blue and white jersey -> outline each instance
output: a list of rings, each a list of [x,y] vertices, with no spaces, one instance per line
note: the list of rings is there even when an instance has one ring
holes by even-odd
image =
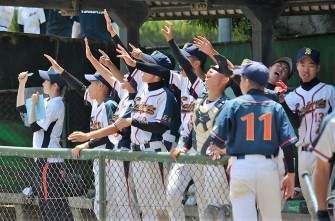
[[[33,137],[33,148],[61,148],[60,142],[62,133],[65,113],[65,108],[62,97],[55,97],[50,99],[48,98],[44,99],[46,117],[44,120],[40,120],[36,122],[42,129],[34,132]],[[59,162],[63,162],[65,159],[55,158],[48,158],[49,163]]]
[[[165,124],[169,129],[171,122],[171,117],[173,114],[173,107],[170,103],[175,103],[175,99],[172,93],[161,87],[160,89],[149,91],[143,96],[137,96],[132,111],[132,118],[140,121],[147,122],[159,122]],[[154,134],[150,132],[142,130],[136,127],[132,126],[131,129],[132,131],[131,136],[131,142],[138,145],[143,144],[153,141],[162,141],[162,135]]]
[[[183,136],[188,136],[192,129],[192,116],[195,104],[196,99],[206,91],[205,88],[204,82],[199,78],[198,77],[193,86],[188,78],[189,77],[184,77],[179,73],[171,70],[170,75],[170,82],[168,83],[175,85],[180,90],[181,94],[181,126],[180,135]]]
[[[293,129],[284,110],[280,104],[265,96],[264,95],[264,91],[253,90],[249,90],[247,94],[236,98],[228,102],[223,108],[217,118],[211,135],[215,143],[219,146],[223,146],[224,142],[227,141],[227,154],[233,156],[248,154],[275,155],[278,153],[278,147],[284,148],[293,143],[297,140]]]
[[[90,119],[90,131],[92,131],[100,129],[108,126],[112,119],[115,111],[117,107],[117,104],[109,97],[103,102],[99,104],[98,103],[95,99],[91,99],[87,90],[84,97],[85,98],[85,102],[89,102],[90,103],[92,107]],[[108,143],[94,148],[100,148],[104,149],[106,148],[108,149],[112,149],[113,147],[112,143]]]

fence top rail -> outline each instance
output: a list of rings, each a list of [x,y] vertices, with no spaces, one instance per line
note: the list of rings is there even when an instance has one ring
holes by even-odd
[[[90,160],[100,158],[106,158],[114,160],[133,161],[147,161],[154,162],[177,163],[195,164],[218,165],[226,165],[228,161],[229,156],[224,156],[219,160],[213,161],[210,156],[205,156],[197,154],[181,154],[177,160],[172,159],[168,152],[156,152],[128,151],[120,150],[98,149],[85,149],[80,152],[79,160]],[[0,157],[11,156],[33,158],[54,158],[73,159],[72,154],[72,149],[66,148],[37,148],[27,147],[5,146],[0,146]]]

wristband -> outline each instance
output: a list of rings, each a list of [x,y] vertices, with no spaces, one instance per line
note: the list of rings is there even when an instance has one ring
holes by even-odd
[[[318,221],[330,221],[330,217],[328,211],[326,210],[321,210],[317,211],[317,217]]]

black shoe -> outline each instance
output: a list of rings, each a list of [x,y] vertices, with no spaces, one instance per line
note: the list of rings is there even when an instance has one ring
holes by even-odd
[[[227,58],[219,54],[215,54],[217,55],[214,55],[215,60],[216,58],[217,63],[219,66],[219,72],[223,74],[227,77],[230,77],[233,73],[233,71],[228,67]]]

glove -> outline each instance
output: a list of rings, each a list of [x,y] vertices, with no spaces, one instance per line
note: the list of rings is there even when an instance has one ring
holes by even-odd
[[[320,221],[330,221],[330,217],[328,211],[326,210],[321,210],[317,211],[317,220]]]
[[[277,82],[276,83],[275,92],[279,95],[280,95],[286,92],[287,91],[287,87],[281,80]]]

